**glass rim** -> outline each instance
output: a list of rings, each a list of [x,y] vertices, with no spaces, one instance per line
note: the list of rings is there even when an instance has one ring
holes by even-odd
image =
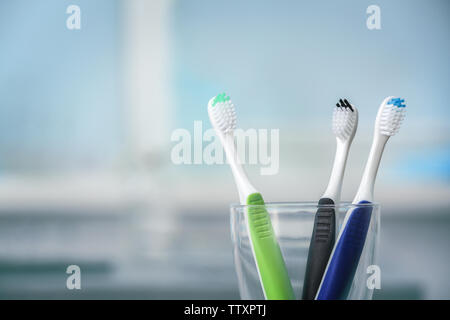
[[[295,207],[302,208],[333,208],[337,206],[334,204],[318,204],[318,202],[312,201],[302,201],[298,202],[267,202],[263,205],[243,205],[238,203],[234,203],[230,204],[230,209],[239,209],[253,207],[277,207],[284,208],[282,207],[289,208]],[[354,204],[354,203],[347,201],[342,201],[338,203],[338,207],[344,208],[346,207],[350,208],[355,207],[378,207],[381,205],[376,202]]]

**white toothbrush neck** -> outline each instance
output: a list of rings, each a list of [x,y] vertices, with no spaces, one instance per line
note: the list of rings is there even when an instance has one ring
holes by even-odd
[[[388,136],[377,134],[374,139],[370,152],[368,160],[364,172],[359,189],[353,203],[356,204],[363,200],[373,202],[374,186],[376,178],[377,173],[383,152],[385,145],[389,138]]]
[[[253,186],[250,182],[239,160],[239,158],[235,144],[234,137],[233,133],[227,133],[225,134],[220,134],[220,135],[227,159],[231,168],[234,178],[239,193],[240,199],[240,203],[244,206],[246,203],[247,197],[251,194],[258,192]]]
[[[340,200],[341,190],[348,154],[351,142],[347,141],[343,142],[337,139],[337,146],[336,151],[335,158],[330,179],[328,186],[324,194],[323,193],[323,198],[328,198],[332,200],[337,204]]]

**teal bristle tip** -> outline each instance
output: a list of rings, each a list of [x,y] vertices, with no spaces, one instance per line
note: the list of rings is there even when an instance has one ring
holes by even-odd
[[[230,100],[230,97],[225,94],[227,93],[223,93],[218,95],[214,98],[214,100],[212,104],[213,108],[217,103],[222,103]]]

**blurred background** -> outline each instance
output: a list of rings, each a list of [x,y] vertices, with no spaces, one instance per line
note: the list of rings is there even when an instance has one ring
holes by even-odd
[[[375,116],[382,99],[390,95],[405,97],[408,111],[400,132],[388,143],[377,181],[375,197],[382,204],[380,255],[383,287],[374,294],[379,299],[450,299],[450,250],[450,110],[447,105],[450,100],[450,2],[443,0],[311,1],[103,0],[3,0],[0,7],[0,299],[63,298],[239,299],[229,232],[229,204],[239,201],[230,170],[226,165],[174,164],[171,159],[173,130],[186,129],[194,137],[194,120],[203,121],[203,132],[210,128],[206,110],[208,99],[226,90],[237,106],[239,128],[279,129],[280,163],[277,175],[260,175],[260,165],[247,165],[251,179],[268,201],[309,201],[319,199],[327,184],[336,145],[331,130],[332,109],[338,98],[345,97],[360,109],[360,124],[349,158],[342,198],[351,201],[356,191],[370,147]],[[66,267],[73,264],[81,266],[82,291],[66,289]],[[368,30],[366,7],[374,4],[381,8],[381,30]],[[66,25],[68,5],[78,5],[81,10],[81,30],[69,30]]]

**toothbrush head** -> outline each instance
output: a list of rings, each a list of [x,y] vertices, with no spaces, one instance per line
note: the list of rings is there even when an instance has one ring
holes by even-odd
[[[388,97],[382,103],[378,112],[377,118],[376,129],[380,135],[384,135],[389,137],[395,135],[398,131],[405,116],[406,109],[406,105],[404,103],[404,99],[393,97]]]
[[[224,92],[211,99],[208,104],[208,112],[210,120],[213,126],[217,132],[224,134],[228,133],[232,133],[236,127],[236,114],[234,105],[229,97]]]
[[[357,129],[358,121],[358,112],[356,108],[349,103],[347,99],[340,99],[335,108],[334,109],[332,125],[333,131],[335,135],[339,140],[344,141],[352,141]]]

